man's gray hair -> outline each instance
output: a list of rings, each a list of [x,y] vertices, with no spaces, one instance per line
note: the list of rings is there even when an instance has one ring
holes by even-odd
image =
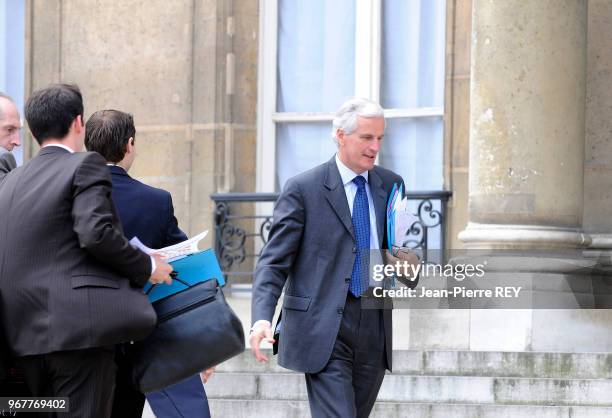
[[[357,118],[362,117],[369,118],[384,117],[383,109],[378,103],[364,98],[351,98],[342,104],[341,106],[334,116],[333,123],[332,137],[337,143],[337,130],[342,129],[345,134],[351,134],[357,127]]]
[[[3,98],[8,100],[9,102],[14,103],[13,99],[8,95],[1,91],[0,92],[0,99],[2,99]],[[3,105],[0,104],[0,120],[4,118]],[[1,100],[0,102],[1,104]]]

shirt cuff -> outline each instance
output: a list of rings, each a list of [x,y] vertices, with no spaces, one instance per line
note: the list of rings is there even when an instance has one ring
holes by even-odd
[[[250,330],[250,332],[252,332],[261,325],[264,324],[268,326],[269,327],[271,327],[271,325],[270,321],[266,320],[257,320],[253,325]]]
[[[153,256],[150,256],[152,269],[151,270],[151,274],[152,276],[155,271],[157,266],[156,267],[156,262]]]

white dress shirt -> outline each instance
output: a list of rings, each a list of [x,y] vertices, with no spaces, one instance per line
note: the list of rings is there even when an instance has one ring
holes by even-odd
[[[41,147],[44,148],[45,148],[53,146],[62,148],[70,152],[71,153],[72,153],[76,152],[69,147],[65,145],[61,144],[57,144],[53,143],[55,144],[47,144]]]
[[[379,249],[378,235],[375,210],[369,184],[369,180],[368,171],[358,174],[354,172],[341,161],[336,153],[335,160],[340,173],[348,203],[351,215],[352,217],[354,200],[357,192],[358,186],[353,181],[354,178],[360,175],[364,177],[366,181],[365,187],[368,199],[370,227],[370,249]]]

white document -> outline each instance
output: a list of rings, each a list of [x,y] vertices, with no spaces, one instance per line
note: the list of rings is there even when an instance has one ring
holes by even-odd
[[[199,251],[198,244],[208,234],[208,230],[206,230],[201,233],[187,240],[174,245],[158,249],[152,249],[146,246],[136,237],[135,237],[130,240],[130,244],[134,247],[144,252],[149,255],[158,254],[167,259],[166,261],[169,262],[175,261],[179,259]]]
[[[395,206],[394,217],[394,233],[395,242],[392,244],[397,247],[404,247],[403,243],[410,238],[418,240],[421,237],[418,235],[412,235],[414,236],[407,235],[408,231],[415,222],[418,221],[418,217],[412,213],[407,197],[402,199],[397,199]],[[408,244],[405,246],[409,247],[412,245]]]

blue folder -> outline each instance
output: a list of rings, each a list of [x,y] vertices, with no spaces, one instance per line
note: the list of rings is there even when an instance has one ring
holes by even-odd
[[[209,249],[182,258],[170,263],[177,274],[178,278],[192,286],[193,285],[212,279],[216,279],[220,287],[225,285],[224,277],[213,249]],[[187,288],[187,285],[181,283],[177,280],[173,280],[172,285],[160,284],[154,287],[148,295],[150,301],[154,302],[179,292]],[[151,284],[148,282],[144,289],[145,293],[151,288]]]

